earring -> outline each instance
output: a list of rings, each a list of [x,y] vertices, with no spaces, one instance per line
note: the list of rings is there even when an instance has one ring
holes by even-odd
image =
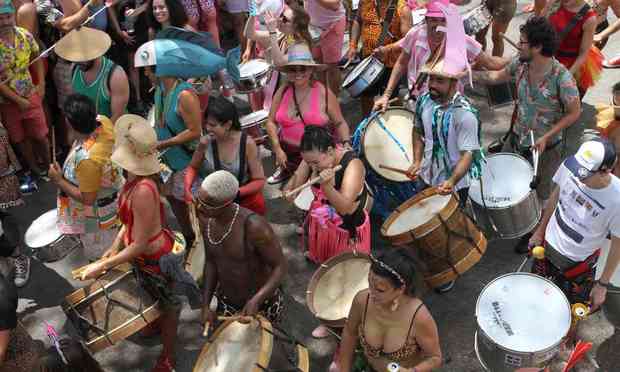
[[[391,311],[394,312],[398,309],[399,305],[398,298],[395,298],[392,303],[391,307],[390,308]]]

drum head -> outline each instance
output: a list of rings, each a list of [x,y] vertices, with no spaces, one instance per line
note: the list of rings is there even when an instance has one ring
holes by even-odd
[[[397,211],[398,215],[394,218],[389,226],[385,229],[384,236],[393,236],[405,233],[414,229],[422,225],[430,220],[440,212],[448,203],[451,199],[453,195],[446,195],[434,194],[426,198],[420,200],[416,203],[403,211]]]
[[[246,78],[260,74],[269,70],[270,66],[265,60],[259,59],[254,59],[239,65],[240,78]]]
[[[242,127],[251,126],[254,124],[258,123],[267,119],[268,117],[268,111],[266,110],[260,110],[251,113],[240,118],[240,123]]]
[[[57,209],[53,209],[45,213],[34,220],[26,232],[24,238],[26,245],[32,248],[40,248],[48,245],[58,240],[62,235],[57,226]]]
[[[356,78],[361,75],[361,74],[373,60],[373,56],[369,56],[360,62],[346,77],[342,83],[342,87],[346,87],[350,85],[353,81]]]
[[[155,106],[152,106],[149,111],[147,115],[147,121],[150,125],[150,126],[154,128],[156,123],[155,122]]]
[[[385,113],[381,114],[370,122],[367,127],[364,134],[362,146],[364,155],[371,168],[377,173],[383,177],[390,180],[400,182],[408,182],[412,181],[406,175],[381,168],[380,164],[394,168],[406,170],[410,167],[413,161],[413,127],[414,114],[410,111],[403,109],[388,109]]]
[[[360,291],[368,288],[368,278],[371,262],[369,256],[365,254],[347,252],[334,257],[323,264],[314,274],[310,282],[308,290],[308,305],[317,318],[329,321],[345,320],[348,316],[352,302],[356,294]]]
[[[506,349],[513,351],[526,353],[543,351],[556,345],[567,335],[571,324],[571,312],[569,303],[566,297],[558,287],[550,281],[536,275],[527,273],[510,273],[495,279],[483,289],[477,301],[476,310],[476,316],[479,329],[485,333],[492,341]]]
[[[483,185],[484,200],[488,208],[504,208],[517,204],[526,198],[531,191],[530,184],[533,179],[533,169],[527,160],[518,155],[510,153],[497,153],[487,157],[487,161],[482,166],[481,178]],[[472,201],[481,206],[483,206],[479,182],[472,182],[469,191],[469,196]]]
[[[271,356],[274,338],[262,328],[266,325],[271,330],[270,324],[262,317],[259,322],[254,320],[246,324],[235,321],[228,321],[221,325],[212,337],[212,341],[204,346],[193,372],[220,372],[243,371],[253,372],[262,370],[257,367],[257,363],[267,369]]]
[[[302,189],[298,196],[295,198],[294,203],[296,207],[302,210],[307,211],[310,209],[311,204],[314,199],[314,195],[312,192],[310,187],[305,187],[307,188]]]

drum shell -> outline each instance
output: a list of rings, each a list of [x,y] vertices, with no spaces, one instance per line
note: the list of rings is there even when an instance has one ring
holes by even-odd
[[[473,36],[485,28],[489,26],[492,20],[492,16],[485,4],[482,4],[472,10],[465,15],[463,21],[465,33],[469,35]]]
[[[616,329],[620,329],[620,287],[614,286],[612,288],[608,289],[606,299],[602,306],[605,315],[608,320]]]
[[[532,353],[516,352],[502,347],[493,342],[482,330],[478,328],[475,334],[475,351],[478,359],[485,370],[492,372],[514,372],[517,368],[532,367],[544,367],[559,353],[561,342],[547,349],[537,352]],[[516,363],[520,360],[520,365],[516,366],[509,363]]]
[[[77,236],[63,235],[56,241],[45,246],[36,248],[32,248],[33,256],[43,262],[55,262],[64,258],[76,249],[82,245],[81,242]]]
[[[485,236],[489,238],[494,237],[502,239],[511,239],[523,236],[533,230],[538,223],[542,213],[535,189],[528,193],[527,197],[512,206],[499,208],[490,207],[486,208],[471,199],[470,198],[477,224],[484,232]],[[496,232],[491,222],[492,221],[497,229]]]
[[[363,61],[345,77],[345,83],[342,84],[342,88],[347,90],[351,97],[356,98],[377,82],[385,71],[385,67],[383,63],[374,57],[370,55],[370,60],[366,66],[360,71],[356,69],[356,68],[365,63]],[[349,76],[355,73],[359,73],[348,82]]]
[[[256,92],[261,90],[269,83],[271,76],[272,69],[270,65],[270,67],[263,71],[247,76],[240,76],[239,82],[235,82],[236,90],[238,93],[247,94]]]

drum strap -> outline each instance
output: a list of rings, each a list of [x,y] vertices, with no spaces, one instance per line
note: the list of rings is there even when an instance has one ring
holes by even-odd
[[[556,45],[560,45],[577,24],[588,12],[591,8],[589,4],[584,4],[584,5],[575,16],[573,16],[569,22],[563,30],[559,33],[557,39],[559,43]]]

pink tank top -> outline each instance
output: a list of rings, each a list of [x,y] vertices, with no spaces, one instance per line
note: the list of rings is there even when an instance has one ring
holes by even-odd
[[[325,126],[328,122],[327,116],[320,109],[321,90],[325,90],[324,85],[315,81],[310,94],[310,110],[302,113],[303,117],[303,122],[298,115],[291,117],[288,114],[289,107],[294,107],[295,103],[293,97],[293,91],[292,87],[287,87],[285,91],[275,116],[276,121],[281,128],[281,136],[287,143],[296,145],[300,144],[303,134],[305,125],[310,125]]]
[[[319,4],[318,0],[306,0],[305,3],[305,8],[310,17],[310,21],[311,25],[318,27],[324,30],[328,29],[332,24],[340,20],[346,15],[346,11],[341,0],[339,10],[334,10],[326,8]]]

